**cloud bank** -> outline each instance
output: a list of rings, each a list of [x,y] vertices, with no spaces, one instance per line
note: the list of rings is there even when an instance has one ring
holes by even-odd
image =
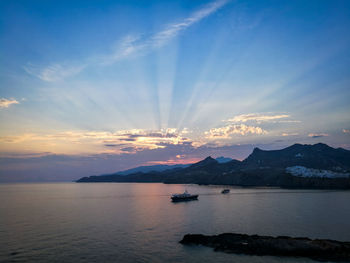
[[[188,131],[184,129],[184,133],[180,130],[172,128],[156,130],[135,129],[127,130],[121,130],[113,132],[99,131],[68,131],[49,134],[39,134],[31,133],[13,136],[0,136],[0,145],[3,149],[10,148],[15,144],[23,146],[28,149],[46,151],[54,150],[56,154],[74,153],[78,154],[104,153],[119,154],[127,152],[132,153],[147,149],[165,148],[169,145],[176,145],[180,144],[191,143],[189,139],[184,136]]]
[[[0,136],[0,146],[3,152],[18,152],[24,148],[31,152],[51,152],[57,154],[99,154],[103,153],[110,154],[134,154],[141,151],[157,149],[161,148],[165,149],[171,145],[190,145],[195,148],[207,145],[214,146],[219,146],[230,145],[237,143],[245,137],[254,136],[281,136],[285,137],[299,135],[295,132],[281,131],[277,133],[274,127],[266,123],[280,119],[287,118],[291,115],[283,114],[268,115],[264,114],[244,114],[232,118],[226,121],[223,125],[200,131],[194,131],[187,128],[180,129],[172,128],[154,130],[142,129],[136,129],[109,131],[65,131],[47,134],[31,133],[26,133],[18,135],[12,135]],[[318,134],[310,133],[308,137],[316,138],[329,135],[324,133]]]

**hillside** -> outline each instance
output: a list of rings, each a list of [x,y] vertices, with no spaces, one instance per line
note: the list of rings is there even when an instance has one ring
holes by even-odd
[[[139,172],[126,175],[115,174],[110,175],[83,177],[76,182],[152,182],[175,183],[212,184],[227,185],[250,186],[276,186],[290,188],[344,189],[350,189],[350,151],[339,148],[335,149],[325,144],[320,144],[308,145],[295,144],[284,149],[279,150],[267,151],[256,148],[244,161],[233,160],[221,163],[210,157],[186,167],[166,170],[162,171],[154,171],[145,173]]]

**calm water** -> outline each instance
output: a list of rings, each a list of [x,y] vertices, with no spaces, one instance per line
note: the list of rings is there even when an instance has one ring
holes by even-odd
[[[185,233],[217,234],[224,232],[234,232],[252,234],[303,236],[315,238],[328,238],[346,241],[350,241],[350,191],[321,191],[266,189],[250,189],[232,188],[229,195],[220,195],[221,187],[210,186],[149,184],[84,184],[69,183],[65,184],[0,184],[0,262],[179,262],[313,262],[312,260],[288,258],[248,256],[213,252],[211,248],[186,246],[177,243]],[[169,197],[172,193],[181,192],[186,189],[192,193],[199,193],[199,200],[185,203],[171,203]]]

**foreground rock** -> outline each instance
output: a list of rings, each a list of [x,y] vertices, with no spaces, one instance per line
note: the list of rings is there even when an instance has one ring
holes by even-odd
[[[225,233],[220,235],[208,236],[197,234],[188,234],[184,236],[180,243],[185,244],[191,244],[202,245],[214,248],[217,251],[222,251],[230,253],[246,254],[251,255],[263,255],[282,256],[305,257],[320,261],[336,261],[341,262],[343,261],[350,262],[350,242],[342,242],[325,239],[317,239],[313,240],[308,238],[295,238],[284,236],[275,237],[267,236],[249,235],[229,233]]]

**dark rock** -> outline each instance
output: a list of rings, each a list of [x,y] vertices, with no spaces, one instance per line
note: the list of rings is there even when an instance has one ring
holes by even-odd
[[[202,245],[214,248],[215,251],[223,251],[229,253],[256,255],[289,256],[296,257],[305,257],[320,261],[325,261],[350,262],[350,242],[342,242],[333,240],[323,239],[296,238],[285,236],[274,237],[268,236],[249,235],[230,233],[219,234],[221,235],[208,236],[197,234],[188,234],[184,236],[180,243],[185,244],[191,244]]]

